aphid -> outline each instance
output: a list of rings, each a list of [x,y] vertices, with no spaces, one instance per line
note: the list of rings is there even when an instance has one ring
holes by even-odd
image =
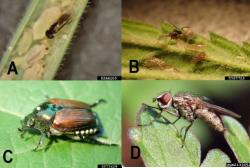
[[[46,46],[43,44],[37,44],[35,45],[29,50],[25,56],[25,58],[24,56],[26,62],[29,67],[32,66],[40,60],[42,60],[44,58],[48,51],[46,50]]]
[[[53,39],[55,34],[63,28],[71,19],[71,18],[70,14],[66,13],[64,14],[52,25],[51,26],[49,29],[49,30],[46,31],[46,35],[49,39]]]
[[[221,115],[226,115],[238,118],[242,117],[241,116],[229,110],[224,108],[207,102],[207,101],[208,100],[203,97],[194,96],[194,95],[186,93],[178,93],[173,96],[170,92],[166,92],[153,99],[153,101],[157,101],[158,107],[151,107],[160,110],[159,116],[163,111],[167,111],[169,113],[178,117],[172,124],[174,124],[182,117],[191,123],[186,127],[186,128],[183,140],[183,145],[188,131],[192,125],[195,120],[195,119],[199,118],[206,122],[207,124],[215,130],[221,133],[225,133],[226,129],[223,124],[221,119]]]
[[[193,59],[194,62],[198,63],[202,62],[206,60],[206,54],[203,52],[201,52],[197,54]]]
[[[36,107],[31,114],[27,115],[21,122],[22,127],[18,129],[21,133],[21,138],[25,132],[31,129],[38,130],[41,134],[39,142],[34,150],[38,149],[43,143],[45,137],[51,138],[61,136],[65,136],[71,139],[77,140],[81,140],[85,142],[92,142],[98,144],[113,145],[103,142],[96,140],[100,135],[102,128],[101,123],[96,113],[95,113],[90,109],[106,101],[102,100],[102,99],[91,105],[79,101],[63,99],[57,99],[53,98],[55,99],[50,99]]]
[[[33,39],[32,29],[29,28],[25,30],[20,40],[19,41],[17,48],[17,51],[19,55],[25,54],[29,49],[32,43]]]
[[[38,61],[33,65],[27,69],[25,69],[25,70],[22,77],[23,80],[41,80],[43,76],[44,72],[44,64],[45,64],[43,60],[40,60]]]
[[[166,69],[168,65],[162,60],[158,58],[153,57],[155,58],[150,58],[146,59],[143,63],[146,68],[151,69],[162,69],[160,70]]]

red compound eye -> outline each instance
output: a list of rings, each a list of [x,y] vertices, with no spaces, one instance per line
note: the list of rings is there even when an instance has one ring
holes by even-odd
[[[172,95],[168,92],[166,93],[165,93],[161,95],[158,97],[157,96],[157,101],[161,103],[162,105],[166,105],[170,102],[168,101],[171,101]]]

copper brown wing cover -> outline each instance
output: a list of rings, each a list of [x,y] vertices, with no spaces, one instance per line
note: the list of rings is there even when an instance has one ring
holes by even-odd
[[[90,109],[90,105],[86,103],[78,101],[65,99],[58,99],[52,98],[54,99],[50,99],[49,101],[51,104],[60,105],[64,107],[75,108]]]
[[[96,125],[96,119],[92,112],[87,111],[89,110],[83,109],[63,109],[56,113],[52,126],[52,128],[53,128],[60,131],[64,132],[64,131],[68,132],[69,131],[73,131],[78,130],[83,128],[92,127]]]

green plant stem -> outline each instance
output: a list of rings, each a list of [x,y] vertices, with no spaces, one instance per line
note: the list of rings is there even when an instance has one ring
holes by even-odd
[[[25,15],[21,21],[16,32],[7,48],[8,48],[4,55],[0,65],[0,75],[2,79],[20,80],[21,79],[40,79],[49,80],[54,78],[61,64],[64,55],[65,55],[71,41],[78,25],[82,15],[87,7],[88,0],[31,0],[31,2],[27,9],[27,11]],[[51,28],[52,24],[56,23],[59,19],[65,13],[70,14],[70,21],[65,25],[59,31],[54,34],[55,37],[52,40],[45,36],[46,31]],[[18,75],[14,75],[8,76],[7,74],[10,64],[13,60],[17,67]],[[27,40],[22,41],[23,35],[24,37],[28,30],[30,30],[32,34],[32,40],[31,44],[25,44]],[[35,26],[45,13],[52,8],[56,8],[59,12],[56,13],[55,10],[51,10],[47,15],[41,24],[35,28]],[[42,36],[40,39],[39,35],[36,35],[45,24],[50,24],[46,30],[42,31]],[[31,58],[33,62],[28,65],[27,58],[30,52],[31,54]],[[46,46],[40,50],[34,48],[37,46]],[[29,46],[27,51],[23,48]],[[55,18],[52,23],[51,18]],[[24,54],[19,50],[24,51]],[[32,48],[35,52],[32,52]]]

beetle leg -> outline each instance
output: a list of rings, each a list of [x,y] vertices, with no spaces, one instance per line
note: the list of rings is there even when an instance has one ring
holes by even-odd
[[[95,107],[100,104],[102,103],[106,103],[107,101],[103,99],[100,99],[91,105],[90,106],[91,108]]]
[[[84,136],[81,134],[79,134],[80,140],[85,141],[85,136]]]
[[[45,96],[47,100],[48,102],[50,98],[48,94],[45,94]]]
[[[43,132],[40,137],[39,142],[34,150],[35,151],[43,144],[45,136],[46,136]]]
[[[49,141],[44,150],[47,151],[53,143],[54,141],[57,142],[57,139],[55,137],[51,137],[50,139],[49,137]]]
[[[186,128],[183,140],[182,141],[182,146],[181,147],[183,148],[185,141],[188,130],[190,129],[193,124],[193,121],[190,122],[190,123]],[[183,126],[183,128],[184,128],[184,127]]]
[[[20,133],[20,137],[23,138],[23,137],[26,132],[23,128],[18,128],[18,130]]]

